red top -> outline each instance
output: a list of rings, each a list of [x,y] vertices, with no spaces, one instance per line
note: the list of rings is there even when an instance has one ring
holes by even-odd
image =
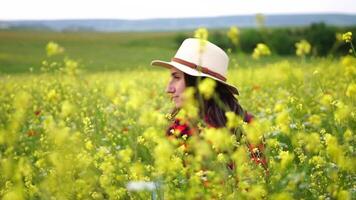
[[[176,118],[172,124],[171,124],[167,130],[166,134],[168,137],[179,138],[184,137],[188,138],[193,135],[195,131],[189,126],[188,122],[184,123],[183,120],[177,119]],[[261,164],[264,169],[268,172],[267,161],[265,156],[263,152],[264,152],[265,147],[263,143],[263,142],[255,146],[247,142],[247,145],[250,152],[250,156],[253,161],[257,164]],[[246,112],[245,111],[244,121],[247,123],[252,123],[254,116]],[[232,169],[235,167],[232,163],[227,166]],[[207,123],[209,127],[215,127],[208,124],[210,123]]]

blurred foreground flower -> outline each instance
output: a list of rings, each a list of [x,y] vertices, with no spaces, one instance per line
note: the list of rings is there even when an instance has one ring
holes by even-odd
[[[199,29],[195,30],[194,35],[194,37],[199,39],[206,40],[208,39],[208,30],[205,28],[197,28]]]
[[[208,78],[206,78],[202,80],[199,84],[198,88],[200,93],[203,95],[204,99],[210,99],[212,96],[214,92],[216,85],[216,84],[215,80]]]
[[[199,39],[200,41],[200,45],[199,52],[203,52],[206,44],[206,42],[208,39],[208,30],[205,28],[198,28],[194,33],[194,37]]]
[[[296,55],[302,57],[303,57],[308,54],[309,54],[311,50],[311,46],[309,42],[305,40],[302,40],[300,41],[295,44],[296,50]]]
[[[55,55],[63,53],[64,50],[65,49],[56,43],[51,41],[51,42],[48,43],[46,47],[46,52],[48,57],[49,55],[49,57]]]
[[[347,43],[351,43],[352,37],[352,32],[346,32],[348,33],[344,33],[342,36],[342,39]]]
[[[235,26],[231,26],[227,34],[228,38],[231,40],[232,44],[234,44],[236,47],[239,43],[239,39],[240,33],[239,29]]]
[[[259,42],[253,52],[252,56],[254,59],[258,59],[262,56],[267,56],[271,55],[271,52],[269,48],[266,44],[260,43]]]

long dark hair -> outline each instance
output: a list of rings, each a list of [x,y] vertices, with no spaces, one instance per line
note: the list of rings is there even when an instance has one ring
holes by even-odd
[[[184,74],[185,83],[186,87],[194,87],[196,90],[195,97],[198,102],[199,106],[200,116],[205,122],[214,127],[223,127],[226,125],[227,119],[225,115],[225,111],[231,111],[243,118],[245,117],[244,111],[242,107],[239,103],[237,99],[227,85],[216,81],[215,93],[217,98],[204,99],[198,91],[198,85],[200,81],[207,77],[198,77],[189,75],[185,73]]]

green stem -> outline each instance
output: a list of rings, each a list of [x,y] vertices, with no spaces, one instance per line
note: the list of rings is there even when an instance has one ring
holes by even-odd
[[[356,52],[352,42],[350,40],[350,44],[354,55],[356,58]]]

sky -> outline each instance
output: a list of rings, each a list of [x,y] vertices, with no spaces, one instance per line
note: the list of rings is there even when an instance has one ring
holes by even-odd
[[[335,13],[356,14],[356,0],[194,0],[177,0],[173,1],[167,0],[0,0],[0,20],[25,20],[48,19],[137,19],[160,18],[174,18],[197,17],[216,16],[237,15],[254,14],[258,13],[269,14],[289,14],[312,13]]]

